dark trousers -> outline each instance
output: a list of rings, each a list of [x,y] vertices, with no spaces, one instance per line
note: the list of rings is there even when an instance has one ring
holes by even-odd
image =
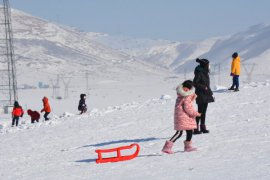
[[[201,117],[196,117],[196,122],[198,126],[199,122],[201,125],[205,125],[206,113],[208,105],[208,103],[203,103],[205,104],[198,104],[198,112],[201,113]]]
[[[82,107],[80,115],[81,114],[88,112],[87,111],[87,107]]]
[[[39,119],[31,119],[31,123],[35,123],[36,122],[34,121],[39,122]]]
[[[182,136],[183,132],[184,131],[176,131],[176,132],[172,138],[169,140],[172,142],[174,142]],[[193,130],[186,130],[186,141],[191,141],[193,132]]]
[[[46,121],[50,119],[46,116],[48,116],[50,112],[45,112],[44,116],[45,120]]]
[[[239,86],[239,75],[234,75],[233,78],[233,83],[232,87],[234,88],[235,86],[238,90]]]
[[[12,120],[12,125],[13,127],[16,121],[16,126],[18,126],[19,118],[19,116],[14,116]]]

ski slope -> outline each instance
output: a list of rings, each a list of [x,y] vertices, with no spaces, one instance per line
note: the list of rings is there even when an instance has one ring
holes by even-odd
[[[0,179],[19,179],[23,180],[36,179],[138,179],[242,179],[270,179],[270,146],[269,99],[270,81],[242,85],[240,92],[235,93],[226,91],[221,88],[217,89],[214,94],[216,99],[215,103],[210,104],[207,115],[207,124],[211,134],[193,135],[193,144],[199,151],[187,153],[183,151],[183,142],[185,135],[176,142],[173,148],[175,154],[170,155],[161,153],[161,149],[165,141],[174,134],[173,125],[173,112],[176,95],[174,91],[168,89],[165,96],[151,98],[145,101],[131,101],[127,103],[99,109],[96,108],[81,116],[70,113],[66,113],[61,116],[56,116],[48,122],[43,122],[32,125],[27,121],[16,128],[12,128],[7,123],[1,124],[0,137],[0,153],[1,157],[0,166]],[[128,145],[136,142],[142,147],[138,157],[133,160],[115,163],[99,164],[94,163],[97,156],[94,150]]]

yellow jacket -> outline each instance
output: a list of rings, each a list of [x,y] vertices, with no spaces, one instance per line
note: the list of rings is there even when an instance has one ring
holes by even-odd
[[[240,75],[241,71],[241,67],[240,63],[241,59],[240,61],[240,56],[236,57],[236,58],[232,60],[231,67],[231,73],[233,73],[235,75]]]

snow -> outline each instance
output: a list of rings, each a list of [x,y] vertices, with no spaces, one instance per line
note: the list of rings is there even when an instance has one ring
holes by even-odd
[[[31,124],[27,121],[16,128],[11,128],[9,124],[2,125],[0,132],[1,150],[0,177],[4,179],[142,179],[176,179],[180,177],[184,179],[231,179],[270,179],[269,153],[270,149],[269,138],[269,94],[270,86],[268,81],[243,85],[240,92],[235,93],[215,92],[216,102],[209,105],[207,116],[207,125],[211,133],[193,136],[193,143],[199,151],[188,153],[183,152],[183,142],[185,135],[175,143],[174,148],[175,153],[171,155],[161,153],[161,149],[165,141],[174,134],[173,125],[173,115],[175,94],[169,90],[170,95],[164,95],[160,98],[154,98],[141,102],[126,103],[118,106],[112,106],[102,109],[95,109],[83,115],[76,115],[68,113],[62,117],[53,118],[47,122]],[[141,148],[139,156],[133,160],[115,163],[99,164],[94,163],[97,157],[95,149],[104,149],[132,144],[137,142]]]
[[[116,37],[104,34],[91,32],[87,33],[46,21],[15,10],[13,12],[16,53],[19,57],[17,62],[18,78],[19,85],[26,84],[36,86],[41,81],[52,86],[59,74],[61,83],[58,95],[63,99],[52,98],[52,89],[19,89],[19,101],[25,110],[30,109],[40,111],[42,107],[42,96],[48,96],[52,109],[49,122],[42,119],[39,123],[30,124],[30,117],[26,114],[21,118],[19,127],[11,127],[11,115],[0,113],[0,179],[10,180],[19,179],[134,179],[270,179],[270,148],[269,139],[270,133],[269,112],[270,86],[269,75],[263,70],[269,66],[267,59],[269,55],[268,44],[264,38],[268,33],[269,26],[263,25],[255,26],[244,32],[221,38],[213,38],[199,42],[171,42],[163,40],[153,40]],[[211,78],[216,102],[209,104],[207,115],[207,126],[211,133],[193,136],[193,144],[199,151],[189,153],[183,152],[183,142],[185,138],[185,133],[175,144],[173,148],[175,153],[171,155],[160,153],[164,143],[174,134],[173,125],[174,106],[176,97],[175,88],[185,79],[192,79],[195,65],[191,62],[197,56],[217,58],[216,63],[226,60],[230,49],[238,46],[243,47],[244,60],[257,63],[262,68],[256,75],[260,75],[260,80],[254,79],[249,83],[244,83],[246,74],[240,76],[241,84],[239,92],[226,91],[232,81],[226,69],[222,69],[222,74],[213,73]],[[115,163],[96,164],[96,149],[104,149],[128,145],[133,143],[139,143],[141,150],[138,157],[133,160]],[[87,93],[88,112],[80,116],[77,110],[80,93]],[[68,97],[64,98],[63,78],[72,77],[69,89]],[[176,75],[169,70],[178,71],[181,66],[188,68],[190,72]],[[226,47],[226,56],[222,56],[221,50]],[[246,55],[256,50],[257,55],[251,56]],[[251,43],[260,44],[259,48],[253,47]],[[222,77],[217,84],[218,75]],[[89,75],[87,84],[86,73]],[[243,38],[247,38],[247,45]],[[236,46],[231,45],[239,41]],[[86,84],[90,85],[87,90]]]

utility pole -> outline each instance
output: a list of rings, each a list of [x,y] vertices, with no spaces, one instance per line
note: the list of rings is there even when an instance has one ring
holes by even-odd
[[[64,97],[66,100],[69,96],[69,85],[71,81],[71,77],[62,77],[63,85],[64,83],[65,93]]]
[[[11,18],[11,12],[10,7],[9,0],[3,0],[3,5],[0,9],[0,30],[4,32],[0,34],[4,37],[0,37],[0,60],[3,64],[3,65],[0,70],[3,74],[4,78],[4,82],[3,80],[0,85],[1,87],[1,95],[8,94],[8,97],[1,97],[3,101],[4,101],[10,105],[11,105],[15,102],[14,101],[18,100],[17,87],[16,69],[15,62],[14,54],[13,39],[13,34]]]
[[[256,65],[258,65],[254,63],[250,64],[244,63],[243,65],[244,69],[247,74],[247,81],[249,84],[252,80],[252,74],[255,68]],[[248,70],[248,66],[251,66],[250,70],[249,68]]]
[[[52,97],[55,98],[59,97],[60,82],[60,74],[57,74],[57,76],[56,81],[52,80],[53,79],[50,80],[53,90],[53,92]]]
[[[88,96],[89,92],[89,75],[90,75],[88,71],[87,70],[85,75],[86,81],[86,93]]]

